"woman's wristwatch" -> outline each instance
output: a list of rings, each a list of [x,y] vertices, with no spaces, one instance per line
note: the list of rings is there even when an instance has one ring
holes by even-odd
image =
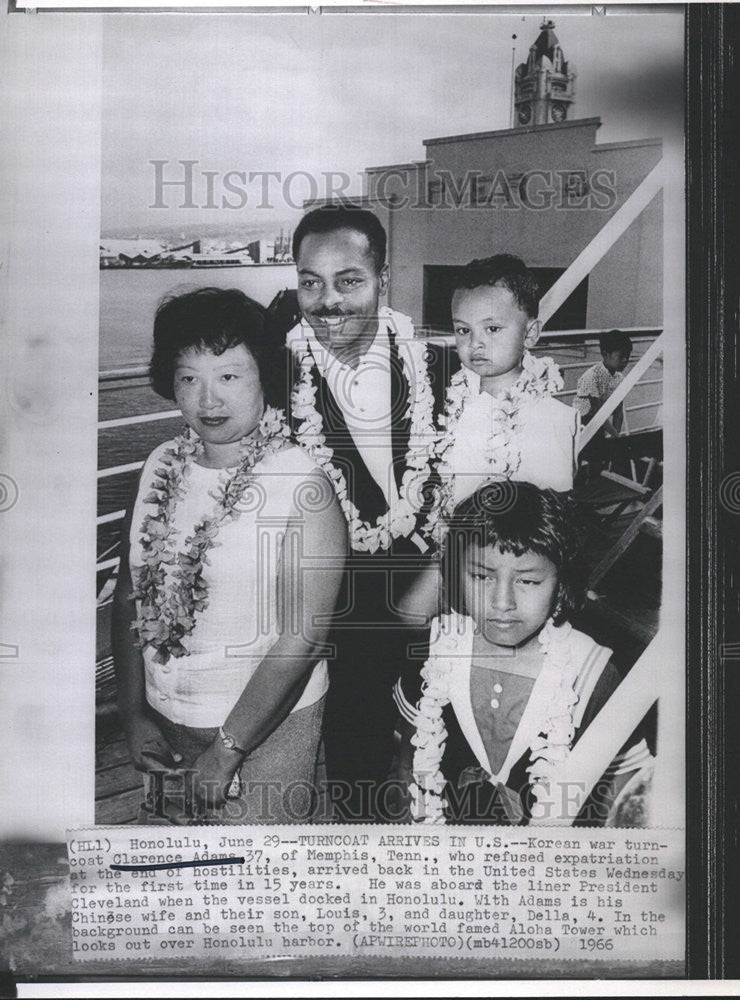
[[[234,737],[229,733],[227,733],[220,725],[218,733],[222,743],[225,748],[239,753],[243,755],[247,754],[246,750],[238,746]]]

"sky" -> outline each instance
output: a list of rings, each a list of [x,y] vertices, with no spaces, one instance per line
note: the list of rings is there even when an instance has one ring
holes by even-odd
[[[547,7],[535,13],[385,14],[376,13],[270,14],[117,15],[105,21],[103,59],[102,232],[175,227],[190,235],[194,227],[211,224],[258,229],[299,217],[302,199],[326,192],[326,173],[336,170],[350,177],[349,193],[359,193],[363,167],[424,159],[424,138],[509,128],[512,46],[516,64],[525,60]],[[679,13],[634,12],[599,16],[557,9],[552,15],[563,52],[577,72],[574,118],[601,116],[600,142],[665,135],[667,129],[680,129],[683,100],[683,20]],[[156,189],[157,178],[184,181],[187,175],[179,160],[192,160],[191,207],[182,207],[185,186]],[[232,170],[231,183],[240,193],[229,193],[225,177]],[[221,208],[224,197],[236,208]],[[280,172],[280,179],[266,176],[268,171]]]

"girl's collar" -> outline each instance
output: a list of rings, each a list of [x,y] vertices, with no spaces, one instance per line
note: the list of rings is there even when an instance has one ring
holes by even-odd
[[[469,676],[474,624],[471,619],[452,613],[434,621],[430,641],[430,655],[422,671],[423,686],[412,743],[416,748],[413,761],[414,781],[410,787],[413,815],[416,821],[433,824],[445,823],[444,776],[440,769],[447,737],[442,711],[451,700],[456,678]],[[575,733],[574,715],[579,701],[575,688],[579,664],[571,643],[572,627],[567,623],[556,627],[550,618],[538,634],[543,663],[501,772],[491,779],[505,781],[511,764],[529,747],[531,762],[528,769],[534,797],[539,798],[556,765],[568,756]]]

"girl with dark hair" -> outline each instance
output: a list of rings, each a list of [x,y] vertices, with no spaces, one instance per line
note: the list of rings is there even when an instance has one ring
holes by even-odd
[[[334,491],[324,472],[293,443],[279,397],[285,383],[266,311],[239,291],[205,288],[167,299],[156,312],[151,379],[156,392],[177,402],[187,426],[181,435],[155,448],[144,464],[136,497],[122,533],[120,567],[113,607],[113,648],[121,716],[134,765],[153,779],[147,819],[231,823],[308,821],[314,806],[312,791],[328,677],[325,659],[326,620],[335,606],[348,534]]]
[[[440,585],[447,610],[432,621],[429,657],[421,673],[421,697],[412,711],[405,700],[399,703],[405,716],[399,768],[400,777],[408,780],[413,818],[424,822],[527,823],[544,786],[617,688],[620,678],[607,649],[570,626],[569,617],[581,604],[583,591],[579,555],[579,532],[568,497],[551,490],[540,490],[530,484],[501,481],[482,486],[454,510],[441,564]],[[619,752],[573,821],[586,825],[604,824],[619,788],[652,759],[645,741],[636,736]],[[406,615],[413,615],[414,593],[406,601]],[[470,766],[460,767],[460,750],[472,760]],[[451,781],[454,757],[458,759],[456,780]],[[567,815],[568,794],[560,804]],[[549,815],[555,823],[563,815]]]

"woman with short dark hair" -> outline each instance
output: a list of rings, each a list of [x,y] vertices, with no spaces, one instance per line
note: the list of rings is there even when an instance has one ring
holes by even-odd
[[[183,807],[191,796],[193,806],[169,817],[179,822],[196,816],[219,823],[304,822],[310,817],[315,766],[328,679],[322,652],[328,618],[336,601],[346,544],[346,526],[334,493],[325,475],[291,440],[283,409],[276,407],[285,385],[280,356],[265,309],[238,291],[207,288],[166,299],[156,313],[150,380],[158,393],[177,402],[187,425],[183,434],[155,448],[144,465],[134,505],[122,534],[121,564],[114,601],[113,646],[121,714],[134,764],[145,772],[168,770],[168,782],[179,780]],[[188,772],[188,789],[182,783],[182,770]]]

